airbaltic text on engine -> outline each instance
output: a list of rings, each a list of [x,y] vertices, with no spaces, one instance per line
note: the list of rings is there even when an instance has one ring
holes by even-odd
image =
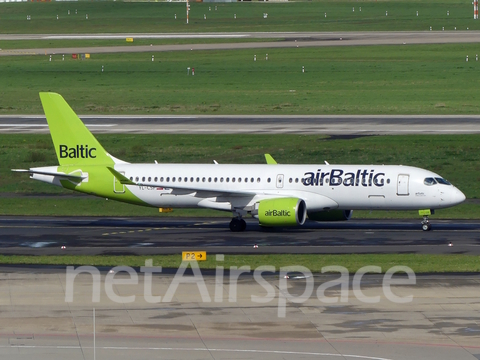
[[[265,211],[265,216],[285,216],[289,217],[290,215],[290,211],[286,210],[269,210]]]
[[[96,150],[96,148],[88,148],[88,145],[76,145],[76,147],[69,148],[67,145],[59,145],[60,158],[80,158],[84,159],[87,158],[96,158],[96,155],[94,153]]]
[[[385,180],[384,182],[385,173],[375,173],[375,170],[369,170],[365,169],[363,170],[359,169],[355,172],[345,172],[340,169],[333,169],[328,172],[322,172],[320,168],[315,172],[306,172],[302,180],[303,186],[322,186],[325,184],[328,186],[359,186],[360,184],[365,187],[374,185],[378,187],[384,186]]]

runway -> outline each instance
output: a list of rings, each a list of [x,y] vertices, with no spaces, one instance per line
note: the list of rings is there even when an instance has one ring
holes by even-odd
[[[423,232],[420,228],[420,220],[352,220],[343,222],[327,223],[310,222],[299,228],[262,229],[254,219],[247,220],[247,231],[240,233],[233,233],[228,228],[229,218],[117,218],[73,217],[23,217],[5,216],[0,218],[0,254],[45,255],[70,254],[75,255],[97,255],[102,254],[133,255],[178,254],[183,251],[204,250],[209,253],[238,254],[267,254],[280,253],[293,254],[406,253],[429,254],[480,254],[480,222],[460,220],[450,221],[432,219],[433,231]],[[62,250],[60,246],[66,246],[66,250]]]
[[[189,275],[176,288],[173,275],[156,272],[149,280],[141,271],[136,282],[127,273],[112,275],[105,271],[93,271],[96,280],[88,273],[81,273],[74,278],[68,277],[66,269],[24,268],[4,268],[0,269],[0,359],[72,360],[99,359],[105,360],[142,359],[248,359],[255,360],[292,359],[430,360],[473,360],[480,359],[479,276],[474,274],[444,275],[417,275],[414,282],[392,283],[388,288],[392,293],[388,297],[384,277],[380,275],[365,275],[361,281],[361,291],[352,288],[353,276],[346,278],[350,285],[341,292],[338,286],[323,291],[322,287],[338,279],[338,275],[315,274],[309,279],[285,279],[276,274],[263,273],[261,282],[250,273],[232,277],[228,272],[222,279],[209,275],[200,276],[195,283]],[[152,297],[144,290],[151,285]],[[407,302],[393,301],[399,298]]]
[[[325,115],[299,116],[272,116],[249,115],[229,116],[225,115],[215,116],[183,115],[175,116],[147,115],[133,116],[121,116],[117,115],[105,116],[91,115],[79,116],[93,133],[121,133],[210,134],[313,134],[338,135],[391,135],[424,134],[475,134],[480,133],[480,115],[396,115],[392,116],[380,115],[362,115],[340,116]],[[49,133],[47,122],[44,115],[1,115],[0,120],[0,133]]]
[[[479,31],[458,31],[429,31],[395,32],[355,32],[281,33],[197,33],[175,34],[79,34],[43,35],[34,34],[14,35],[0,35],[0,40],[65,39],[114,39],[130,37],[141,39],[150,38],[160,39],[185,38],[195,39],[202,38],[240,38],[244,39],[253,38],[276,39],[276,41],[254,42],[243,42],[204,44],[180,44],[174,45],[126,46],[87,47],[47,48],[0,50],[0,56],[46,55],[80,53],[104,53],[137,52],[191,51],[202,50],[226,50],[249,49],[284,48],[334,46],[398,45],[462,43],[480,43]]]

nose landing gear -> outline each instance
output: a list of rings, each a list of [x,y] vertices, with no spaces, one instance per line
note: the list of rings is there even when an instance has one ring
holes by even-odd
[[[425,216],[423,221],[422,222],[422,230],[425,231],[430,231],[431,229],[431,225],[428,220],[428,217]]]
[[[433,210],[432,210],[429,209],[425,210],[419,210],[419,215],[422,216],[423,216],[423,221],[421,222],[423,231],[430,231],[432,227],[429,221],[429,216],[435,213],[434,212]]]

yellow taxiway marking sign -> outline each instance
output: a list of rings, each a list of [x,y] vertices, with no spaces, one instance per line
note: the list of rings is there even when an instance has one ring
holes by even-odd
[[[183,252],[182,253],[182,261],[205,261],[207,256],[206,253],[206,251],[185,251]]]

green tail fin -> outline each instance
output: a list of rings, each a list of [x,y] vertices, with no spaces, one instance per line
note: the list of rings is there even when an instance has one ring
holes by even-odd
[[[104,149],[63,98],[62,96],[56,93],[40,93],[40,97],[44,110],[57,156],[60,165],[114,165],[114,160]]]

